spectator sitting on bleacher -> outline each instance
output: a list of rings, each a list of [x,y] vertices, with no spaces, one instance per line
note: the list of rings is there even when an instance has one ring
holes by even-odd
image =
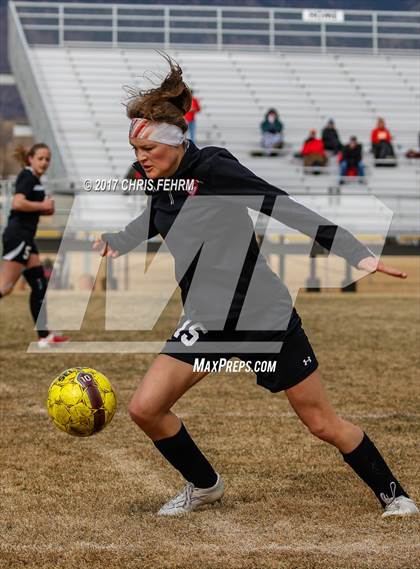
[[[305,141],[302,148],[301,153],[304,163],[303,161],[305,167],[316,167],[325,166],[328,160],[324,148],[324,144],[322,140],[316,137],[317,133],[315,129],[311,129],[309,133],[309,137]]]
[[[378,118],[376,128],[372,130],[371,135],[372,151],[376,160],[391,158],[395,158],[395,153],[391,141],[392,141],[392,137],[389,130],[385,126],[385,122],[382,118]]]
[[[333,152],[333,154],[337,154],[342,148],[342,144],[339,138],[338,132],[335,127],[334,119],[329,119],[327,124],[322,131],[322,138],[324,145],[325,150]]]
[[[262,133],[262,139],[261,143],[262,147],[269,150],[282,148],[283,144],[283,125],[276,110],[272,108],[267,111],[263,121],[260,126]]]
[[[358,141],[356,136],[351,136],[350,139],[349,144],[345,145],[339,155],[340,171],[340,184],[344,183],[343,177],[353,175],[357,175],[359,178],[359,183],[364,181],[360,179],[365,176],[364,165],[362,159],[362,146]]]

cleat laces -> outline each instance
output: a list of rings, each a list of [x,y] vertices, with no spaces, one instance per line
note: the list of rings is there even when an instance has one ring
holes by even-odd
[[[396,483],[391,481],[390,485],[391,493],[391,497],[384,493],[380,493],[380,497],[383,502],[387,505],[389,505],[395,500],[396,496]]]

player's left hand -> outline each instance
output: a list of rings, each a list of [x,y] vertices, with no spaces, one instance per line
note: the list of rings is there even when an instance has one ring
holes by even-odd
[[[393,277],[404,279],[407,279],[408,274],[392,267],[386,265],[377,257],[370,256],[363,259],[358,263],[357,268],[365,271],[371,273],[377,272],[381,272]]]
[[[101,241],[103,240],[99,238],[97,239],[96,239],[92,246],[93,250],[98,251],[102,257],[110,257],[115,258],[119,256],[119,252],[114,250],[109,246],[107,242]]]

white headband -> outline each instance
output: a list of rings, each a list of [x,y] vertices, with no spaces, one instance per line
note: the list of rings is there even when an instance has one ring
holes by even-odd
[[[144,118],[133,118],[131,121],[129,133],[129,138],[149,140],[166,144],[173,146],[180,146],[185,140],[185,136],[181,128],[175,125],[162,122],[154,122]]]

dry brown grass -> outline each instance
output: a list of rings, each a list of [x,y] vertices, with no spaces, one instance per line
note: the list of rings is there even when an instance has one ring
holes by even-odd
[[[32,337],[24,294],[18,294],[0,303],[0,366],[2,489],[0,505],[0,567],[42,569],[356,569],[414,569],[420,566],[418,520],[380,520],[380,507],[371,493],[356,479],[335,450],[310,436],[291,412],[284,395],[273,395],[256,386],[252,375],[211,375],[185,396],[175,409],[226,480],[227,491],[222,504],[182,519],[158,519],[153,512],[182,485],[179,475],[171,470],[144,435],[129,420],[125,408],[134,387],[152,360],[152,356],[126,355],[25,354]],[[418,466],[419,409],[418,366],[419,300],[417,296],[365,295],[330,295],[301,295],[298,305],[307,331],[316,350],[332,401],[343,415],[360,423],[378,444],[408,490],[419,500],[420,470]],[[102,370],[112,381],[119,396],[119,409],[109,429],[89,439],[72,438],[54,428],[47,417],[44,402],[49,382],[62,370],[75,365],[88,365]],[[103,327],[103,298],[97,295],[92,299],[85,329],[72,336],[78,340],[108,339],[115,334],[99,332]],[[117,337],[134,340],[137,334],[128,332]],[[160,324],[170,333],[170,319],[163,319]]]

